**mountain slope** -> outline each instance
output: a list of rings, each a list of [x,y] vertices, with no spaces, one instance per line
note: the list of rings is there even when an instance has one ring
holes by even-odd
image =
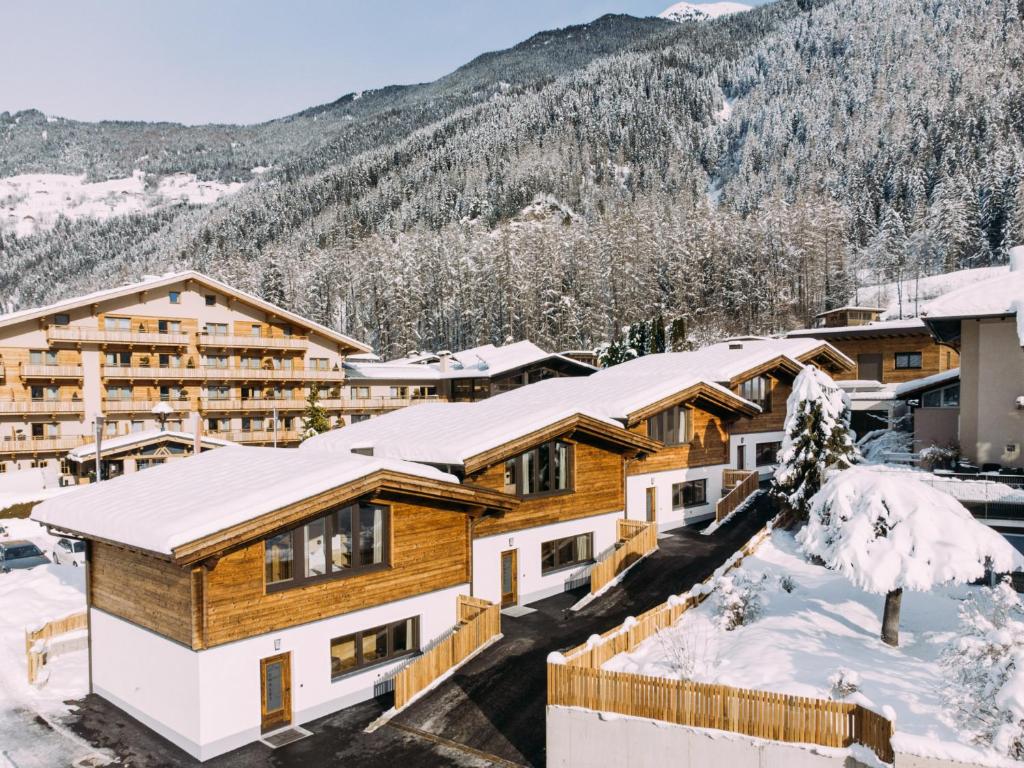
[[[696,21],[704,21],[750,10],[751,6],[735,2],[715,2],[701,3],[677,2],[659,14],[659,18],[675,22]]]

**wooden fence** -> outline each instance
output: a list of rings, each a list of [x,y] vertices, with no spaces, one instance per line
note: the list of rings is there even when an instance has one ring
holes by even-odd
[[[736,509],[752,494],[758,490],[759,484],[759,474],[756,470],[750,471],[724,470],[723,475],[723,485],[733,484],[732,489],[716,503],[716,521],[720,521]]]
[[[715,728],[767,739],[842,747],[857,742],[869,748],[885,763],[894,760],[891,744],[892,723],[884,717],[859,705],[709,684],[602,670],[603,664],[620,653],[633,651],[640,643],[674,624],[686,611],[700,604],[710,594],[709,581],[685,597],[672,599],[637,616],[634,621],[603,633],[599,641],[582,645],[564,653],[564,663],[548,663],[548,704],[580,707],[698,727]],[[720,573],[733,570],[771,534],[771,523],[739,550]]]
[[[87,629],[88,625],[87,613],[83,611],[46,623],[34,630],[25,630],[25,641],[28,676],[28,682],[33,685],[36,681],[40,671],[46,662],[48,653],[46,648],[37,648],[37,641],[48,641],[55,637],[72,632]]]
[[[398,672],[394,679],[395,709],[401,709],[439,677],[460,664],[484,645],[500,635],[500,606],[481,599],[459,595],[457,608],[459,623],[453,632]]]
[[[591,594],[598,592],[624,570],[638,560],[658,549],[656,523],[618,519],[617,524],[617,537],[619,545],[593,565],[591,571]]]

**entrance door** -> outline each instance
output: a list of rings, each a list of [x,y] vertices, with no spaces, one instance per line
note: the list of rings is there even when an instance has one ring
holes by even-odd
[[[290,652],[260,660],[261,686],[261,728],[264,733],[290,724],[292,719],[290,689]]]
[[[745,445],[741,444],[737,445],[736,456],[736,469],[741,470],[745,470]]]
[[[858,354],[858,378],[862,380],[882,381],[882,355],[879,353]]]
[[[646,490],[646,518],[647,522],[656,522],[656,487],[648,487]]]
[[[517,550],[510,550],[501,553],[501,604],[502,608],[518,604],[517,560]]]

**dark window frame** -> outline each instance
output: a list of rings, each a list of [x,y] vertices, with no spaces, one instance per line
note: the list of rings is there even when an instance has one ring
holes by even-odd
[[[413,616],[399,620],[331,638],[328,644],[328,650],[331,661],[331,682],[336,681],[377,666],[403,658],[420,654],[420,616]],[[355,647],[356,664],[336,674],[333,668],[334,655],[330,653],[336,642],[352,639]],[[376,634],[382,630],[387,630],[387,653],[383,657],[374,659],[368,662],[363,659],[363,636]],[[400,626],[406,625],[412,621],[412,640],[408,649],[395,653],[394,648],[394,630]]]
[[[659,441],[668,446],[678,446],[687,445],[693,440],[692,409],[681,404],[677,404],[648,417],[647,422],[648,437]]]
[[[573,493],[575,489],[575,445],[562,440],[551,440],[506,460],[503,465],[507,477],[511,463],[514,467],[515,494],[522,498],[539,498]],[[532,488],[541,488],[539,469],[542,465],[541,456],[542,451],[547,453],[547,490],[539,490],[525,491],[527,456],[531,455],[535,457],[530,463]],[[558,445],[565,445],[567,466],[566,475],[566,487],[556,488],[556,458]],[[506,492],[511,492],[511,488],[506,486]]]
[[[264,554],[263,573],[265,593],[298,588],[326,581],[349,578],[363,574],[391,569],[391,538],[392,510],[390,505],[369,503],[364,501],[334,507],[315,517],[306,520],[301,524],[289,530],[280,532],[264,540]],[[365,508],[379,508],[383,510],[382,555],[381,562],[364,565],[358,562],[360,532],[359,511]],[[267,578],[266,547],[269,541],[282,533],[290,534],[292,551],[291,578],[271,583]],[[336,571],[332,569],[332,540],[335,534],[335,514],[346,509],[351,513],[351,562],[349,566]],[[304,533],[306,526],[321,520],[324,526],[324,574],[309,576],[305,573],[305,546]]]
[[[204,296],[205,306],[216,306],[216,295],[212,294],[207,294]]]
[[[593,540],[593,532],[585,532],[541,543],[541,572],[542,576],[566,569],[577,567],[595,562]],[[573,542],[574,550],[576,550],[576,556],[574,560],[559,561],[559,555],[563,544],[569,541]],[[579,558],[577,543],[580,538],[588,539],[589,556]],[[552,548],[554,553],[554,564],[550,566],[544,565],[545,551],[548,547]]]
[[[745,399],[761,407],[762,413],[770,413],[772,410],[772,378],[766,375],[762,374],[750,378],[740,383],[739,390],[739,395]],[[755,382],[763,382],[763,397],[755,397],[751,391]]]
[[[755,467],[760,467],[773,465],[777,463],[777,454],[781,447],[781,441],[770,441],[755,444]],[[770,458],[766,461],[762,461],[763,455],[763,451],[767,450],[770,445],[771,449]]]
[[[895,370],[920,370],[923,366],[923,357],[922,352],[917,351],[894,352],[894,366]],[[916,365],[912,362],[916,357]]]
[[[678,483],[672,484],[672,506],[673,510],[693,508],[708,505],[709,501],[707,493],[707,478],[699,478]],[[702,498],[698,501],[691,499],[688,503],[685,497],[687,488],[702,488]],[[680,501],[677,505],[677,495]]]
[[[70,324],[70,315],[67,313],[56,313],[53,317],[53,324],[57,326],[66,326]]]

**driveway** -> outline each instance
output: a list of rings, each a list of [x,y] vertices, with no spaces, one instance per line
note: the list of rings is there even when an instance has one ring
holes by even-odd
[[[370,701],[304,725],[314,736],[273,751],[261,744],[252,744],[204,764],[217,767],[286,766],[339,764],[423,766],[545,765],[546,658],[549,652],[569,648],[685,590],[705,578],[762,526],[773,510],[763,493],[745,514],[707,537],[692,529],[682,529],[659,540],[659,551],[635,566],[622,583],[575,614],[567,609],[585,594],[585,589],[558,595],[531,605],[535,612],[516,618],[502,616],[503,639],[461,668],[442,685],[370,735],[362,730],[390,705],[390,701]],[[100,698],[89,695],[67,725],[88,742],[116,753],[127,764],[143,767],[197,765],[196,761]]]

